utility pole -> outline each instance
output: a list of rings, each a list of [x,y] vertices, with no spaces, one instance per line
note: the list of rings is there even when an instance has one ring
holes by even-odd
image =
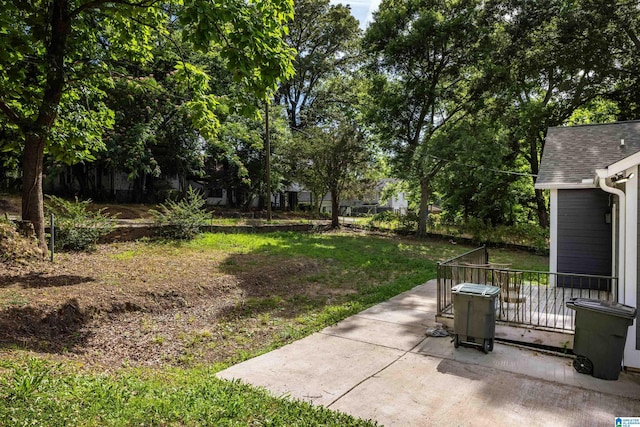
[[[272,221],[271,196],[270,169],[270,143],[269,120],[269,102],[267,99],[265,102],[265,141],[266,159],[265,164],[266,174],[266,194],[267,216],[267,221]]]

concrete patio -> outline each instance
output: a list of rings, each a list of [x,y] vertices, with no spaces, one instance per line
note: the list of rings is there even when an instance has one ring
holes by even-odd
[[[613,425],[615,417],[640,416],[640,374],[622,372],[618,381],[606,381],[577,373],[572,367],[572,359],[496,342],[494,351],[486,355],[474,348],[454,348],[450,338],[426,337],[426,329],[435,325],[436,301],[436,284],[433,280],[349,318],[336,325],[279,349],[234,366],[217,374],[222,379],[236,379],[268,389],[275,395],[304,400],[389,426],[466,425],[552,425],[556,426]]]

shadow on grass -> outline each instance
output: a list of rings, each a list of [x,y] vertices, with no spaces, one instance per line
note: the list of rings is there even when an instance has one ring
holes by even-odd
[[[8,287],[14,284],[18,284],[23,288],[27,289],[32,288],[36,289],[41,288],[58,287],[71,286],[95,281],[95,279],[87,276],[65,275],[48,276],[41,273],[30,273],[19,276],[11,275],[4,275],[0,276],[0,287]]]
[[[298,295],[294,295],[286,299],[278,297],[256,298],[250,298],[239,304],[224,307],[218,312],[218,316],[225,321],[234,321],[261,316],[266,314],[289,319],[298,317],[313,312],[320,310],[328,305],[326,297],[317,297],[313,299]]]
[[[76,299],[71,299],[54,311],[48,311],[28,306],[24,307],[9,307],[0,311],[0,347],[9,348],[18,348],[50,353],[59,353],[65,351],[72,351],[83,346],[89,336],[82,328],[91,317],[91,313],[82,312]]]
[[[324,319],[316,322],[327,325],[336,322],[362,309],[383,301],[422,283],[435,276],[435,262],[425,256],[418,250],[396,238],[356,235],[274,233],[253,246],[252,251],[241,253],[231,253],[220,267],[224,273],[235,276],[246,297],[243,301],[222,311],[221,315],[226,321],[267,315],[284,318],[291,318],[320,316]],[[227,244],[233,245],[234,236],[229,234]]]

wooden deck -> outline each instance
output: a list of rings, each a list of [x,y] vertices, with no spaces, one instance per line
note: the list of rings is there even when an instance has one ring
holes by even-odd
[[[538,285],[524,282],[520,287],[518,295],[510,293],[503,293],[496,298],[496,320],[517,325],[528,326],[565,331],[574,331],[575,311],[566,307],[566,302],[574,298],[610,299],[612,295],[608,292],[585,289],[559,287],[551,285]],[[453,314],[453,308],[450,304],[441,314]],[[509,302],[510,299],[519,302]],[[455,286],[455,281],[450,284]]]
[[[541,285],[523,284],[521,290],[519,299],[524,302],[506,302],[497,301],[497,320],[555,329],[568,330],[574,330],[575,311],[566,307],[566,302],[574,298],[593,298],[608,299],[611,294],[587,289],[565,288],[548,285]]]

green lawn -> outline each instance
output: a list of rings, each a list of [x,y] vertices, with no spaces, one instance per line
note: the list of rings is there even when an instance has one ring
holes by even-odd
[[[204,368],[186,370],[172,369],[162,372],[123,372],[113,375],[91,375],[79,373],[68,366],[56,365],[36,359],[18,361],[5,361],[0,363],[3,374],[0,378],[0,391],[2,399],[0,406],[0,424],[6,426],[246,426],[372,426],[376,424],[301,402],[271,397],[266,391],[238,383],[219,380],[214,376],[215,370]]]
[[[445,260],[467,251],[472,247],[445,242],[343,233],[304,234],[290,233],[267,234],[206,234],[189,243],[144,243],[131,250],[112,255],[123,262],[158,252],[171,259],[188,258],[185,254],[197,252],[221,257],[220,271],[239,277],[283,265],[292,260],[317,266],[311,271],[294,272],[291,284],[337,291],[326,295],[274,293],[248,298],[233,318],[227,320],[226,327],[239,331],[250,322],[277,330],[250,352],[241,351],[224,362],[209,366],[173,367],[151,370],[124,368],[108,374],[89,371],[71,361],[56,364],[47,358],[33,358],[16,349],[6,351],[0,362],[0,425],[95,426],[164,425],[188,426],[203,425],[248,425],[253,426],[328,425],[341,426],[374,424],[300,402],[272,398],[266,392],[244,385],[217,380],[213,375],[220,369],[305,336],[435,277],[437,261]],[[523,252],[490,250],[492,261],[511,262],[514,268],[546,270],[546,258]],[[227,339],[252,339],[251,335],[231,333]]]

